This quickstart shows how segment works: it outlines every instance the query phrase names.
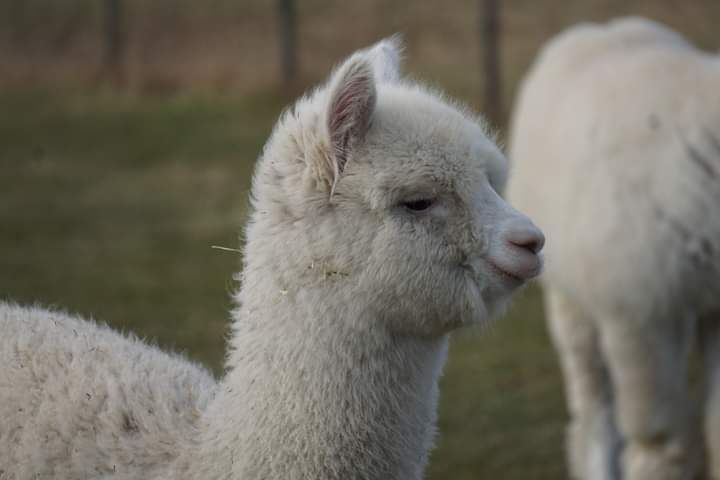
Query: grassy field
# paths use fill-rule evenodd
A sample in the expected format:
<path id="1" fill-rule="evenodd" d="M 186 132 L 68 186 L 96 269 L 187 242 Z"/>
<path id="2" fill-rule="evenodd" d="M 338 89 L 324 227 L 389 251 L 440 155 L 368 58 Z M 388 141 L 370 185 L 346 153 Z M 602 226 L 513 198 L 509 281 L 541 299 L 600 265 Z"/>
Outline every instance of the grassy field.
<path id="1" fill-rule="evenodd" d="M 220 373 L 228 322 L 229 292 L 234 286 L 232 275 L 239 268 L 239 254 L 211 249 L 212 244 L 237 248 L 239 230 L 245 215 L 250 170 L 285 100 L 268 95 L 241 98 L 182 95 L 162 99 L 112 95 L 51 94 L 35 91 L 0 95 L 3 113 L 0 117 L 0 298 L 60 307 L 139 334 L 167 348 L 182 351 Z M 544 330 L 538 289 L 529 288 L 508 315 L 486 332 L 464 332 L 455 336 L 442 387 L 439 446 L 433 454 L 428 476 L 432 479 L 555 479 L 563 477 L 561 445 L 563 412 L 557 366 Z"/>

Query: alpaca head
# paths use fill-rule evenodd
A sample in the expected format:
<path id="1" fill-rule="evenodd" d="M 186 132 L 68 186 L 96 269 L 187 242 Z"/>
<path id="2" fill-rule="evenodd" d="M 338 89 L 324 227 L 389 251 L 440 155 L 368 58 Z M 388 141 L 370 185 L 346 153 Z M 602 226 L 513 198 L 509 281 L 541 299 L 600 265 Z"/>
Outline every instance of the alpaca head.
<path id="1" fill-rule="evenodd" d="M 246 272 L 253 271 L 255 253 L 271 264 L 280 288 L 289 295 L 312 295 L 306 292 L 323 291 L 314 301 L 327 301 L 362 310 L 382 326 L 401 334 L 438 335 L 462 325 L 482 322 L 505 303 L 511 292 L 540 271 L 539 253 L 544 241 L 542 234 L 526 217 L 509 206 L 499 194 L 506 177 L 506 161 L 480 122 L 428 90 L 400 80 L 398 41 L 391 39 L 354 54 L 335 70 L 327 85 L 300 101 L 279 122 L 261 160 L 253 183 L 254 215 L 248 230 Z"/>

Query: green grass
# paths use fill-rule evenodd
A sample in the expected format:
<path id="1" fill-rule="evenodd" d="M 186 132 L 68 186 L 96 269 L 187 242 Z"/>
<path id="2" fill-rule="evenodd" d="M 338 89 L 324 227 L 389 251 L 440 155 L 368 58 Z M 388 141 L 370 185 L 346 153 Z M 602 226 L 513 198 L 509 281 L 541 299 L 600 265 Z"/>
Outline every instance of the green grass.
<path id="1" fill-rule="evenodd" d="M 480 479 L 531 479 L 536 480 L 565 478 L 563 450 L 564 412 L 561 382 L 555 356 L 545 330 L 540 290 L 534 285 L 520 294 L 509 313 L 481 335 L 470 332 L 460 332 L 452 339 L 450 356 L 441 385 L 441 397 L 438 447 L 431 459 L 428 478 L 461 480 Z"/>
<path id="2" fill-rule="evenodd" d="M 0 271 L 0 295 L 25 303 L 37 301 L 52 304 L 158 340 L 160 344 L 184 351 L 217 369 L 223 355 L 223 337 L 227 316 L 229 291 L 234 287 L 231 274 L 239 268 L 237 254 L 211 249 L 211 245 L 237 246 L 239 226 L 243 223 L 250 170 L 280 106 L 258 102 L 179 97 L 168 100 L 125 97 L 53 96 L 37 93 L 2 95 L 3 114 L 0 118 L 0 212 L 2 261 Z"/>
<path id="3" fill-rule="evenodd" d="M 237 246 L 239 229 L 244 221 L 250 172 L 284 100 L 267 95 L 238 98 L 189 95 L 160 98 L 74 93 L 62 94 L 37 91 L 0 93 L 0 283 L 0 298 L 54 305 L 139 334 L 169 348 L 187 352 L 190 357 L 220 372 L 228 320 L 229 292 L 235 287 L 232 277 L 241 264 L 237 253 L 210 249 L 211 245 Z M 529 288 L 508 315 L 485 333 L 468 332 L 455 335 L 442 386 L 438 447 L 432 455 L 428 479 L 554 479 L 564 477 L 562 454 L 563 406 L 557 367 L 544 327 L 539 290 Z"/>

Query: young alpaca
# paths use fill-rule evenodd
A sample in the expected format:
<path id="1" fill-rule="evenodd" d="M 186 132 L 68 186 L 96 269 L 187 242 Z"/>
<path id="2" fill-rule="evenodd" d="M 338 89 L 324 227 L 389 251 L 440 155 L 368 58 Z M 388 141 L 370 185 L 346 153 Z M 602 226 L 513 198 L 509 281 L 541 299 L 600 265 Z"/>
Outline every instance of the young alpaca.
<path id="1" fill-rule="evenodd" d="M 705 334 L 710 392 L 706 429 L 715 476 L 720 479 L 720 389 L 720 345 L 710 346 L 720 338 L 720 215 L 720 57 L 699 52 L 676 33 L 649 21 L 631 17 L 604 25 L 583 25 L 571 28 L 544 47 L 523 85 L 515 110 L 510 153 L 511 169 L 510 199 L 529 212 L 553 238 L 543 281 L 548 319 L 564 373 L 571 420 L 567 442 L 570 468 L 575 479 L 691 479 L 700 467 L 701 446 L 687 387 L 687 359 L 697 319 L 716 317 Z"/>
<path id="2" fill-rule="evenodd" d="M 398 79 L 398 46 L 391 40 L 351 56 L 332 76 L 327 86 L 302 99 L 281 118 L 264 150 L 253 179 L 251 219 L 246 230 L 245 254 L 225 378 L 216 384 L 202 369 L 104 328 L 56 313 L 4 305 L 0 311 L 0 463 L 5 479 L 45 478 L 182 479 L 420 479 L 433 441 L 438 378 L 446 356 L 448 331 L 487 320 L 525 280 L 539 273 L 543 234 L 525 217 L 510 207 L 496 193 L 505 180 L 505 160 L 478 122 L 429 91 Z"/>

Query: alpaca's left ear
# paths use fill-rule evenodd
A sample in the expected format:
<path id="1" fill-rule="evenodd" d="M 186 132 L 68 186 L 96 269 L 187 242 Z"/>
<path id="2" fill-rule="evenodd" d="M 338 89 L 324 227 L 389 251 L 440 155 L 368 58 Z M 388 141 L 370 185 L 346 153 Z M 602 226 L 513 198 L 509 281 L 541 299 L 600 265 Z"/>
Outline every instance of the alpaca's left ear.
<path id="1" fill-rule="evenodd" d="M 375 107 L 377 94 L 376 95 L 375 77 L 371 60 L 365 54 L 356 54 L 346 61 L 332 77 L 330 90 L 326 124 L 331 151 L 329 152 L 332 169 L 331 193 L 333 192 L 336 184 L 355 148 L 365 139 Z"/>
<path id="2" fill-rule="evenodd" d="M 400 70 L 401 56 L 403 48 L 402 43 L 402 39 L 399 34 L 395 34 L 378 42 L 367 50 L 367 54 L 372 62 L 375 75 L 379 83 L 395 83 L 399 81 L 400 77 Z"/>

